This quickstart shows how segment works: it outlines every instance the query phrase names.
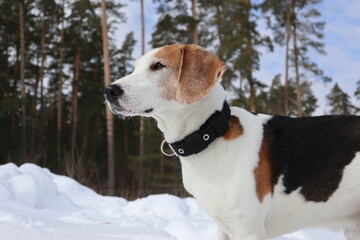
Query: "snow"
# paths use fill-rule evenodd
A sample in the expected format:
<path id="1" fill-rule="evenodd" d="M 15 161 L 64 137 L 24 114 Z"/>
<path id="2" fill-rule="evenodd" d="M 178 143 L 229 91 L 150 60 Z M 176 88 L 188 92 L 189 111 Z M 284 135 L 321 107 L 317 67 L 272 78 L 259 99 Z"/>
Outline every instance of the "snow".
<path id="1" fill-rule="evenodd" d="M 13 240 L 27 239 L 32 240 L 96 240 L 175 240 L 216 240 L 217 232 L 217 225 L 206 213 L 193 198 L 180 198 L 169 194 L 153 195 L 132 201 L 117 197 L 102 196 L 68 177 L 54 174 L 47 169 L 28 163 L 24 164 L 19 167 L 12 163 L 0 165 L 0 239 Z M 336 233 L 321 229 L 310 229 L 288 234 L 277 238 L 274 240 L 311 240 L 315 239 L 338 240 L 346 240 L 343 233 Z"/>

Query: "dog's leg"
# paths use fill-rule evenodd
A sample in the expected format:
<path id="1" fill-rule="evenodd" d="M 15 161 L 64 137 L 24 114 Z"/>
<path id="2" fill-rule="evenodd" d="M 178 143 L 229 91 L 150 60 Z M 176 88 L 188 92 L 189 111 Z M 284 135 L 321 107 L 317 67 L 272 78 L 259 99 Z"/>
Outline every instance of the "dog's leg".
<path id="1" fill-rule="evenodd" d="M 239 228 L 239 227 L 235 229 L 235 232 L 234 239 L 231 240 L 265 240 L 265 231 L 263 227 L 259 226 L 257 227 L 253 225 L 247 225 L 250 227 L 243 227 Z"/>
<path id="2" fill-rule="evenodd" d="M 354 217 L 356 218 L 353 218 L 349 221 L 353 224 L 352 225 L 344 229 L 344 233 L 347 239 L 350 240 L 360 240 L 360 212 Z"/>
<path id="3" fill-rule="evenodd" d="M 219 225 L 218 230 L 218 240 L 231 240 L 228 236 L 222 229 Z"/>
<path id="4" fill-rule="evenodd" d="M 263 227 L 252 227 L 257 224 L 254 223 L 252 224 L 245 224 L 250 227 L 243 227 L 245 226 L 244 224 L 238 225 L 234 225 L 229 229 L 232 229 L 231 232 L 226 233 L 221 226 L 220 224 L 218 227 L 218 240 L 265 240 L 265 231 Z"/>
<path id="5" fill-rule="evenodd" d="M 358 228 L 356 229 L 348 229 L 344 231 L 345 235 L 348 240 L 360 240 L 360 232 Z"/>
<path id="6" fill-rule="evenodd" d="M 244 234 L 236 235 L 234 239 L 232 240 L 264 240 L 265 238 L 254 233 L 250 233 L 252 234 Z"/>

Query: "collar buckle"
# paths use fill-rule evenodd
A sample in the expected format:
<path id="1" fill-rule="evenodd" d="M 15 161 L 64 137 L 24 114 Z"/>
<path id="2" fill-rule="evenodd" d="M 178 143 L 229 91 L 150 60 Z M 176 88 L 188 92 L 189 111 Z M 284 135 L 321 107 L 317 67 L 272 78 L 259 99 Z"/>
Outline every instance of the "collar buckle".
<path id="1" fill-rule="evenodd" d="M 164 139 L 161 144 L 160 149 L 161 151 L 164 155 L 169 157 L 174 156 L 176 155 L 170 144 Z M 167 144 L 172 151 L 172 153 L 166 153 L 164 149 L 165 142 Z"/>

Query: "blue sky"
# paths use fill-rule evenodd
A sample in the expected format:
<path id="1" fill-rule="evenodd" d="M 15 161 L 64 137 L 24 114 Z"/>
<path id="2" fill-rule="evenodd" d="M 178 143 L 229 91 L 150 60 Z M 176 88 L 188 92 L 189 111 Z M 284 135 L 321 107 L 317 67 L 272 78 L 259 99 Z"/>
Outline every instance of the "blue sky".
<path id="1" fill-rule="evenodd" d="M 326 114 L 330 108 L 326 104 L 326 99 L 325 97 L 336 82 L 340 85 L 340 87 L 352 97 L 352 102 L 359 107 L 360 103 L 353 96 L 356 81 L 360 79 L 360 0 L 324 0 L 318 7 L 322 15 L 321 19 L 326 22 L 324 43 L 328 55 L 311 54 L 311 58 L 316 61 L 328 76 L 332 77 L 333 82 L 326 84 L 319 81 L 313 81 L 313 90 L 318 99 L 319 106 L 315 113 L 317 115 Z M 260 70 L 254 74 L 259 80 L 268 84 L 276 74 L 280 73 L 284 76 L 284 49 L 276 46 L 274 52 L 263 51 Z M 138 41 L 134 53 L 135 58 L 140 57 L 141 48 L 140 43 L 140 5 L 139 1 L 126 1 L 127 6 L 124 10 L 127 16 L 127 23 L 120 25 L 116 35 L 120 45 L 124 37 L 129 31 L 134 31 L 135 37 Z M 151 34 L 154 29 L 157 19 L 153 0 L 144 0 L 145 6 L 146 42 L 151 41 Z M 146 51 L 151 50 L 151 45 L 146 45 Z"/>

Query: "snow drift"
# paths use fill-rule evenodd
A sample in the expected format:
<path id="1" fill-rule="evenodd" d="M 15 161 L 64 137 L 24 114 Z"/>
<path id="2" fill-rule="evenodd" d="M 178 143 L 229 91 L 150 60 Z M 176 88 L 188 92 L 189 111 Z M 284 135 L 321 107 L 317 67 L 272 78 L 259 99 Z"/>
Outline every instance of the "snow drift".
<path id="1" fill-rule="evenodd" d="M 217 232 L 217 225 L 201 208 L 196 200 L 192 198 L 182 199 L 168 194 L 154 195 L 133 201 L 128 201 L 122 198 L 102 196 L 68 177 L 54 174 L 47 169 L 28 163 L 18 167 L 12 163 L 0 165 L 0 239 L 9 240 L 35 239 L 40 240 L 58 240 L 62 239 L 73 240 L 100 240 L 108 240 L 112 239 L 123 240 L 160 240 L 165 239 L 190 240 L 216 240 Z M 343 234 L 319 229 L 313 229 L 289 234 L 276 238 L 276 240 L 310 240 L 314 239 L 335 240 L 346 240 Z"/>

